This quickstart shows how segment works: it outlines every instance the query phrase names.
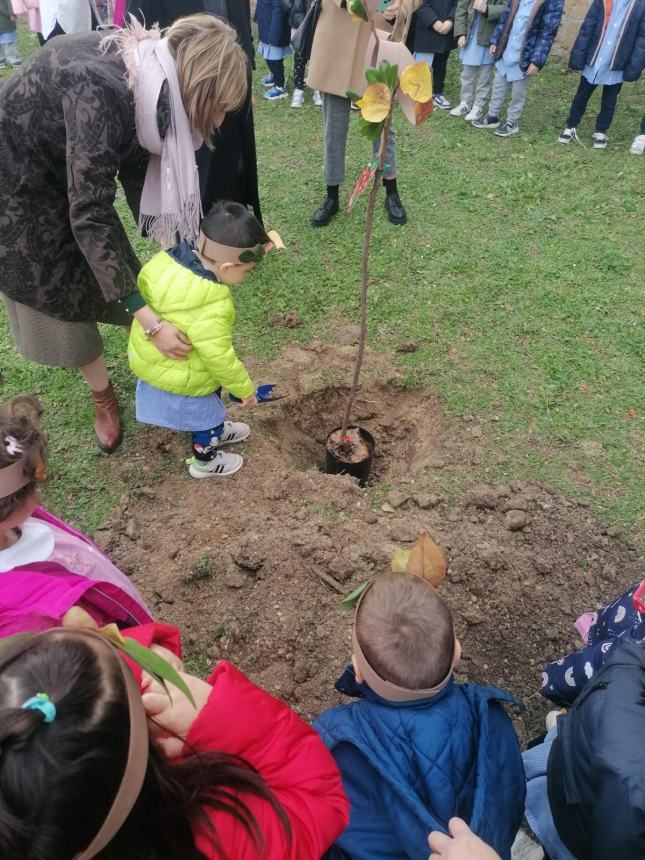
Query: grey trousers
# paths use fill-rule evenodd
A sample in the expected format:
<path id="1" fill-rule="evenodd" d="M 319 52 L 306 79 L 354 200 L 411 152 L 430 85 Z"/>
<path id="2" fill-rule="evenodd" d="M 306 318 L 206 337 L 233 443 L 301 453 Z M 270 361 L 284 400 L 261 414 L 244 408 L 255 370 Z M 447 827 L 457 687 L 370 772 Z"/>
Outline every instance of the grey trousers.
<path id="1" fill-rule="evenodd" d="M 461 88 L 460 101 L 466 103 L 472 107 L 483 108 L 489 93 L 494 63 L 476 66 L 474 65 L 464 65 L 460 79 L 461 83 Z"/>
<path id="2" fill-rule="evenodd" d="M 324 173 L 325 183 L 330 186 L 340 185 L 345 177 L 345 153 L 350 113 L 350 99 L 323 92 L 324 148 Z M 396 160 L 395 131 L 391 126 L 387 144 L 383 176 L 387 179 L 392 179 L 396 177 Z M 380 144 L 380 139 L 373 142 L 373 153 L 378 156 Z"/>
<path id="3" fill-rule="evenodd" d="M 488 110 L 488 114 L 491 116 L 499 117 L 502 106 L 509 86 L 512 88 L 511 95 L 511 99 L 508 110 L 506 121 L 510 123 L 518 123 L 527 99 L 530 77 L 525 77 L 517 81 L 510 83 L 496 70 L 492 88 L 491 98 Z"/>

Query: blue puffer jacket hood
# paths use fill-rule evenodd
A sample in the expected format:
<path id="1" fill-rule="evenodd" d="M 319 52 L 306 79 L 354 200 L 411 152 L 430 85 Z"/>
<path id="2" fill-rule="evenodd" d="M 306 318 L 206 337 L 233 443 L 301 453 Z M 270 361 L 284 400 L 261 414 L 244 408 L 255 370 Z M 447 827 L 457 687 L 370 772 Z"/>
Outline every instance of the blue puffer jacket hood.
<path id="1" fill-rule="evenodd" d="M 313 724 L 337 760 L 352 807 L 350 825 L 336 843 L 342 850 L 336 857 L 427 859 L 427 834 L 435 828 L 446 832 L 449 819 L 456 814 L 468 820 L 473 830 L 505 858 L 510 858 L 510 848 L 522 817 L 525 793 L 524 773 L 518 740 L 510 720 L 500 703 L 521 704 L 509 694 L 494 688 L 450 682 L 442 692 L 431 699 L 396 704 L 380 698 L 365 684 L 357 684 L 353 669 L 350 665 L 335 685 L 339 691 L 359 698 L 356 702 L 327 710 Z M 389 853 L 383 851 L 383 837 L 373 830 L 373 814 L 366 796 L 373 796 L 382 780 L 384 807 L 397 837 L 389 841 L 395 848 Z M 349 744 L 354 748 L 349 759 L 343 752 Z"/>

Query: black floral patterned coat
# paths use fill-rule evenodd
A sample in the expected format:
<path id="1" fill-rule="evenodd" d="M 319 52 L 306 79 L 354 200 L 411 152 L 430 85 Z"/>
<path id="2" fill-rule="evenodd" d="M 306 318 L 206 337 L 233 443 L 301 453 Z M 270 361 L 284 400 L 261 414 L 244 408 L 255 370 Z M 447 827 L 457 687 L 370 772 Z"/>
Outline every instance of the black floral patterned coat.
<path id="1" fill-rule="evenodd" d="M 107 304 L 134 291 L 140 265 L 114 207 L 117 176 L 121 180 L 129 205 L 136 219 L 148 155 L 137 143 L 133 99 L 126 82 L 124 65 L 112 43 L 105 54 L 99 51 L 100 33 L 58 37 L 44 46 L 0 87 L 0 291 L 18 302 L 68 321 L 101 321 Z"/>

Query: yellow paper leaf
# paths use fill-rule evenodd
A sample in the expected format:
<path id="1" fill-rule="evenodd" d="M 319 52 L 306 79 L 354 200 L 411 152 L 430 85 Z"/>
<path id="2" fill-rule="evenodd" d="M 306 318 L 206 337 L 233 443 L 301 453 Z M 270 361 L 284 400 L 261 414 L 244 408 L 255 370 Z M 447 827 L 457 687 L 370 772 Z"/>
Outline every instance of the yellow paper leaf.
<path id="1" fill-rule="evenodd" d="M 77 606 L 73 606 L 65 613 L 62 619 L 62 626 L 66 628 L 81 629 L 98 630 L 98 625 L 87 611 Z"/>
<path id="2" fill-rule="evenodd" d="M 424 578 L 436 588 L 441 584 L 445 577 L 447 568 L 447 563 L 443 551 L 430 537 L 426 531 L 420 531 L 416 542 L 409 555 L 407 566 L 407 572 Z"/>
<path id="3" fill-rule="evenodd" d="M 405 68 L 400 76 L 400 87 L 402 91 L 416 102 L 427 103 L 432 97 L 432 78 L 428 64 L 424 61 L 420 61 Z"/>
<path id="4" fill-rule="evenodd" d="M 267 234 L 275 249 L 278 250 L 283 250 L 285 247 L 284 243 L 279 233 L 275 230 L 270 230 Z"/>
<path id="5" fill-rule="evenodd" d="M 105 638 L 110 641 L 115 645 L 121 647 L 125 645 L 125 641 L 119 630 L 117 625 L 114 622 L 101 628 L 98 632 Z"/>
<path id="6" fill-rule="evenodd" d="M 383 83 L 377 83 L 367 87 L 361 99 L 356 103 L 360 110 L 363 118 L 367 121 L 373 123 L 378 123 L 383 121 L 387 116 L 391 107 L 390 89 Z"/>
<path id="7" fill-rule="evenodd" d="M 391 569 L 393 573 L 403 573 L 407 572 L 408 563 L 411 550 L 406 550 L 397 548 L 393 551 L 391 559 Z"/>

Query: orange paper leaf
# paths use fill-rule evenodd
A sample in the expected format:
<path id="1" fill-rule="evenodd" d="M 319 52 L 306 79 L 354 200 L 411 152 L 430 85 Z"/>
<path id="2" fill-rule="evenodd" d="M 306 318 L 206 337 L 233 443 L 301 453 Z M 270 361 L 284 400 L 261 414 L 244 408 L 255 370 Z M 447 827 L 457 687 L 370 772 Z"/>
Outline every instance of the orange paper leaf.
<path id="1" fill-rule="evenodd" d="M 432 114 L 434 105 L 432 97 L 427 102 L 415 102 L 414 107 L 415 124 L 418 126 L 424 123 Z"/>
<path id="2" fill-rule="evenodd" d="M 421 577 L 425 579 L 436 588 L 441 584 L 445 577 L 447 568 L 447 563 L 443 551 L 430 537 L 426 530 L 419 532 L 416 542 L 412 550 L 395 550 L 392 557 L 392 572 L 407 572 Z"/>
<path id="3" fill-rule="evenodd" d="M 378 123 L 383 121 L 387 116 L 391 107 L 390 89 L 383 83 L 377 83 L 367 87 L 361 99 L 356 103 L 360 110 L 363 118 L 367 121 L 373 123 Z"/>

